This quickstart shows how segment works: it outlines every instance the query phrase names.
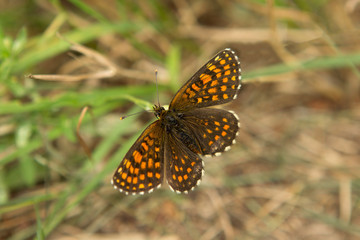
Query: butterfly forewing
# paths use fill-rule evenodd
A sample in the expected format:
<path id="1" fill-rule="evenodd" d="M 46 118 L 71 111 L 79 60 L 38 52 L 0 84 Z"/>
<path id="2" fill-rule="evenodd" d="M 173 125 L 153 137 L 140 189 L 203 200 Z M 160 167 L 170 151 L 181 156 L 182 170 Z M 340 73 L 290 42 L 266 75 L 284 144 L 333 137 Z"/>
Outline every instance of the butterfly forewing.
<path id="1" fill-rule="evenodd" d="M 163 180 L 164 153 L 163 146 L 163 130 L 161 126 L 161 122 L 158 120 L 153 123 L 146 129 L 144 131 L 127 153 L 113 176 L 112 182 L 113 186 L 122 192 L 135 194 L 138 193 L 150 192 L 161 184 Z"/>
<path id="2" fill-rule="evenodd" d="M 169 109 L 175 109 L 179 111 L 186 111 L 195 108 L 199 108 L 222 104 L 229 102 L 237 97 L 237 92 L 240 87 L 241 73 L 239 59 L 231 49 L 226 49 L 220 52 L 207 63 L 196 73 L 193 76 L 185 85 L 181 87 L 174 97 L 170 104 Z"/>
<path id="3" fill-rule="evenodd" d="M 239 122 L 236 114 L 225 110 L 219 109 L 212 109 L 198 109 L 184 113 L 183 118 L 183 122 L 190 130 L 193 134 L 200 146 L 203 155 L 216 155 L 216 153 L 220 153 L 229 149 L 231 144 L 233 144 L 239 128 Z"/>

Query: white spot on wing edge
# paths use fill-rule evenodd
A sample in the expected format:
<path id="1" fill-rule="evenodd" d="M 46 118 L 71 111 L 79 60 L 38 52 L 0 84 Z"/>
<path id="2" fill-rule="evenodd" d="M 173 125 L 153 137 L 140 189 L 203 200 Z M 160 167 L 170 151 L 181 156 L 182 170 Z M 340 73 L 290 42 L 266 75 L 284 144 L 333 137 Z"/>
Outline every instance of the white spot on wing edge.
<path id="1" fill-rule="evenodd" d="M 224 151 L 229 151 L 231 148 L 231 146 L 226 146 L 228 147 L 225 147 Z"/>
<path id="2" fill-rule="evenodd" d="M 237 88 L 238 91 L 241 87 L 241 84 L 239 84 Z"/>
<path id="3" fill-rule="evenodd" d="M 221 154 L 221 152 L 217 152 L 213 155 L 218 156 L 222 155 Z"/>
<path id="4" fill-rule="evenodd" d="M 168 182 L 168 185 L 171 191 L 176 192 L 174 190 Z"/>
<path id="5" fill-rule="evenodd" d="M 231 113 L 232 113 L 237 120 L 239 121 L 239 117 L 238 116 L 234 111 L 230 110 L 227 111 Z"/>

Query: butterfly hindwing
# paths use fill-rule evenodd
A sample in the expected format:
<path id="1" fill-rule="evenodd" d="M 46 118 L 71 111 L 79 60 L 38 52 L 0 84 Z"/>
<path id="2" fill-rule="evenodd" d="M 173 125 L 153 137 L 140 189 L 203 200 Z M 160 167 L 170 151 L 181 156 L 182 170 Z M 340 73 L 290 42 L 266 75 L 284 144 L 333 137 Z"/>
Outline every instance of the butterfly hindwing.
<path id="1" fill-rule="evenodd" d="M 223 104 L 229 102 L 237 97 L 237 92 L 241 85 L 240 83 L 241 77 L 240 63 L 237 56 L 235 54 L 231 49 L 226 49 L 220 52 L 207 63 L 197 72 L 195 73 L 187 83 L 183 85 L 175 95 L 170 104 L 169 109 L 175 109 L 179 111 L 186 111 L 195 108 L 199 108 Z"/>
<path id="2" fill-rule="evenodd" d="M 135 194 L 138 193 L 150 192 L 155 188 L 160 186 L 163 180 L 164 153 L 163 146 L 163 130 L 161 126 L 161 122 L 157 120 L 146 129 L 136 141 L 127 153 L 113 176 L 112 182 L 113 186 L 122 192 Z"/>
<path id="3" fill-rule="evenodd" d="M 229 149 L 231 145 L 235 142 L 235 138 L 238 132 L 239 128 L 239 123 L 238 118 L 236 114 L 232 112 L 220 109 L 215 109 L 208 108 L 204 109 L 197 109 L 184 113 L 182 120 L 182 122 L 192 133 L 192 134 L 199 144 L 203 155 L 216 155 Z"/>
<path id="4" fill-rule="evenodd" d="M 166 178 L 169 185 L 172 190 L 178 193 L 186 193 L 200 183 L 201 178 L 203 174 L 203 164 L 202 160 L 198 154 L 192 151 L 178 138 L 177 134 L 175 133 L 167 136 L 167 140 L 165 143 L 165 150 L 166 172 Z"/>

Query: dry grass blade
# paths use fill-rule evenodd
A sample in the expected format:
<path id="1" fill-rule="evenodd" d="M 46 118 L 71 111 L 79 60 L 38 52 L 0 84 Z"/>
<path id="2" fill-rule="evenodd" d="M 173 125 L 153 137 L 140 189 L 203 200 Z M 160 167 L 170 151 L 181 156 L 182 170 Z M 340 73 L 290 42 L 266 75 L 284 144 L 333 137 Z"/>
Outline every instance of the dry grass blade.
<path id="1" fill-rule="evenodd" d="M 89 108 L 88 106 L 87 106 L 82 109 L 77 125 L 76 132 L 76 134 L 77 138 L 80 144 L 87 156 L 91 159 L 92 159 L 92 154 L 90 149 L 86 142 L 83 138 L 80 133 L 80 127 L 84 117 Z"/>

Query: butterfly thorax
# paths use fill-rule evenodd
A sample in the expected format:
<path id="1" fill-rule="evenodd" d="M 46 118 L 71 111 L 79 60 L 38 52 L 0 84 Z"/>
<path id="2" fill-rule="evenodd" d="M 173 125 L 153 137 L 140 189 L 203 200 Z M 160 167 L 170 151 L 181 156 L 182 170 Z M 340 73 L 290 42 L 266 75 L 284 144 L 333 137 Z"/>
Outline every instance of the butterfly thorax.
<path id="1" fill-rule="evenodd" d="M 172 109 L 166 110 L 162 107 L 155 105 L 154 107 L 155 115 L 159 120 L 161 122 L 161 126 L 165 133 L 169 135 L 183 143 L 191 150 L 196 153 L 201 153 L 201 148 L 195 138 L 194 140 L 193 134 L 189 128 L 184 124 L 184 113 L 178 112 Z"/>

